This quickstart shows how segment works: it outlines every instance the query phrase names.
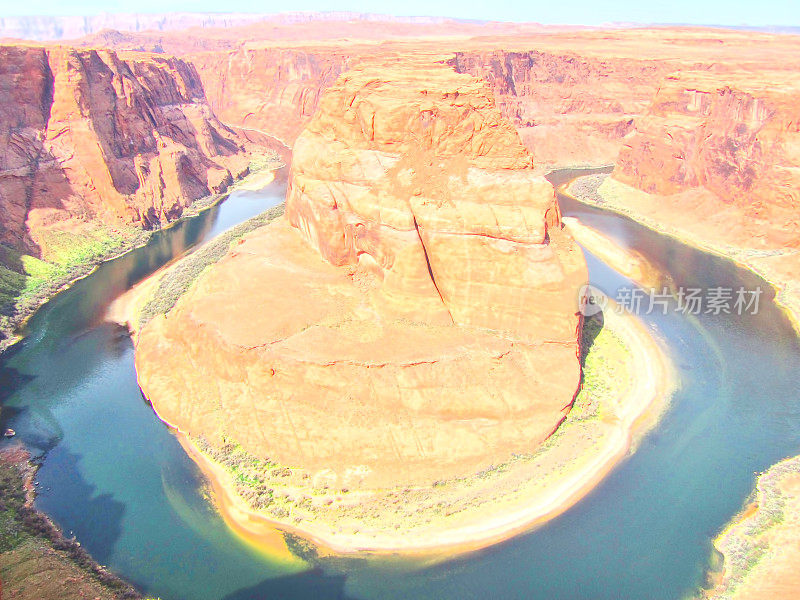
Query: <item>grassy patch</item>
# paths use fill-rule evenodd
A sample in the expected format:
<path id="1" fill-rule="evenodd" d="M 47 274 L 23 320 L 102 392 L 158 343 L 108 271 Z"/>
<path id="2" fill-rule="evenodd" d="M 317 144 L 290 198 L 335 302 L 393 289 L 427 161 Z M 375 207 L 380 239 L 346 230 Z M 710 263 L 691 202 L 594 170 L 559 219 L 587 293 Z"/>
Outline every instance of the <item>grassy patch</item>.
<path id="1" fill-rule="evenodd" d="M 573 420 L 602 417 L 602 407 L 620 394 L 620 382 L 629 382 L 633 375 L 630 371 L 632 357 L 630 348 L 626 344 L 617 334 L 602 324 L 601 314 L 585 319 L 582 337 L 582 378 L 580 391 L 568 418 Z"/>
<path id="2" fill-rule="evenodd" d="M 44 260 L 20 253 L 9 247 L 0 245 L 0 340 L 11 336 L 13 329 L 42 303 L 71 281 L 88 273 L 100 262 L 141 242 L 148 234 L 132 227 L 116 233 L 100 226 L 88 227 L 82 232 L 73 232 L 53 230 L 42 233 L 40 242 L 48 260 Z"/>
<path id="3" fill-rule="evenodd" d="M 17 299 L 24 288 L 25 290 L 26 276 L 20 273 L 10 270 L 4 266 L 0 266 L 0 314 L 7 316 L 13 314 L 16 304 Z"/>
<path id="4" fill-rule="evenodd" d="M 277 153 L 271 151 L 260 155 L 254 156 L 249 163 L 248 168 L 248 172 L 251 174 L 267 169 L 274 170 L 282 165 L 283 163 Z"/>

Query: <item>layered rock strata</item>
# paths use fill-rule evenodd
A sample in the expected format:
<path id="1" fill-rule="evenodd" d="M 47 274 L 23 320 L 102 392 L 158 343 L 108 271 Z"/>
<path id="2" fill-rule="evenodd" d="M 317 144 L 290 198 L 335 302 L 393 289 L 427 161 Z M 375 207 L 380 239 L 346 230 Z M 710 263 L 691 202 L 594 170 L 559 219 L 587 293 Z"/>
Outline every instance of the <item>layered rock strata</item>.
<path id="1" fill-rule="evenodd" d="M 559 165 L 598 164 L 613 162 L 620 149 L 623 137 L 632 131 L 634 118 L 646 110 L 660 82 L 676 65 L 667 61 L 536 50 L 522 51 L 458 51 L 450 62 L 458 72 L 468 73 L 486 80 L 491 86 L 501 111 L 517 128 L 525 144 L 538 162 Z"/>
<path id="2" fill-rule="evenodd" d="M 576 291 L 588 276 L 581 251 L 562 230 L 553 188 L 532 169 L 532 161 L 512 126 L 501 116 L 485 83 L 441 65 L 408 60 L 356 67 L 342 75 L 323 95 L 318 112 L 296 142 L 286 208 L 287 218 L 251 234 L 206 273 L 166 316 L 154 319 L 139 334 L 136 361 L 140 384 L 160 416 L 188 435 L 203 438 L 218 448 L 233 444 L 258 457 L 305 471 L 312 481 L 351 489 L 423 484 L 472 473 L 520 453 L 530 453 L 553 432 L 568 411 L 580 379 Z"/>
<path id="3" fill-rule="evenodd" d="M 234 178 L 247 170 L 246 140 L 218 121 L 205 100 L 202 84 L 193 66 L 176 58 L 137 54 L 123 57 L 112 51 L 6 46 L 0 48 L 0 149 L 0 243 L 27 254 L 48 259 L 42 232 L 55 228 L 79 228 L 95 222 L 116 228 L 130 223 L 149 228 L 175 219 L 189 203 L 208 194 L 224 191 Z"/>

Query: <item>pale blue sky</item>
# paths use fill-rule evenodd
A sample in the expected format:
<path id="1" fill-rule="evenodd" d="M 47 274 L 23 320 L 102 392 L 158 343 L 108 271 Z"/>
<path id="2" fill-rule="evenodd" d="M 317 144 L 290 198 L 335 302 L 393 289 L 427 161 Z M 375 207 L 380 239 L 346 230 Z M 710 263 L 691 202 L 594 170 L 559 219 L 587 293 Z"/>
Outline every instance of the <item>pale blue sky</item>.
<path id="1" fill-rule="evenodd" d="M 595 24 L 614 22 L 664 23 L 683 23 L 760 26 L 765 25 L 800 26 L 800 0 L 498 0 L 479 2 L 472 0 L 386 0 L 379 2 L 364 0 L 296 0 L 289 2 L 233 0 L 93 0 L 74 1 L 54 0 L 0 0 L 0 16 L 33 14 L 84 15 L 102 12 L 169 12 L 180 11 L 203 12 L 275 12 L 301 10 L 323 11 L 342 10 L 403 15 L 431 15 L 478 19 L 554 23 Z"/>

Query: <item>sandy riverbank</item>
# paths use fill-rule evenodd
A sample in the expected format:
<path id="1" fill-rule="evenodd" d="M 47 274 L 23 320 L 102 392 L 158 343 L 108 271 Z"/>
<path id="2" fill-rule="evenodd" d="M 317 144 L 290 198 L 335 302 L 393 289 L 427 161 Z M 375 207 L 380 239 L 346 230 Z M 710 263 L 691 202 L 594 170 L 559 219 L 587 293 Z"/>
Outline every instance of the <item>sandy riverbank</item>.
<path id="1" fill-rule="evenodd" d="M 664 274 L 644 256 L 637 252 L 621 247 L 609 237 L 581 223 L 576 217 L 564 217 L 563 221 L 567 230 L 580 245 L 586 248 L 591 248 L 591 252 L 609 266 L 641 286 L 659 289 L 666 283 Z"/>
<path id="2" fill-rule="evenodd" d="M 609 310 L 605 316 L 603 347 L 594 352 L 608 355 L 593 357 L 591 349 L 587 358 L 614 375 L 598 389 L 610 385 L 613 392 L 602 396 L 583 389 L 566 420 L 543 446 L 531 456 L 515 457 L 508 463 L 464 479 L 436 483 L 433 487 L 363 493 L 331 494 L 316 499 L 322 507 L 329 503 L 333 508 L 308 512 L 295 507 L 283 518 L 252 508 L 242 495 L 248 492 L 234 479 L 234 471 L 214 459 L 194 441 L 177 431 L 185 448 L 211 482 L 217 506 L 228 524 L 248 541 L 275 550 L 278 530 L 309 538 L 324 551 L 345 554 L 365 552 L 428 555 L 469 551 L 502 541 L 562 513 L 588 493 L 629 452 L 635 439 L 655 424 L 677 382 L 670 360 L 638 318 Z M 304 490 L 295 488 L 283 492 L 310 499 L 319 492 L 310 488 Z M 358 518 L 368 512 L 373 518 Z M 262 485 L 279 485 L 274 480 Z"/>

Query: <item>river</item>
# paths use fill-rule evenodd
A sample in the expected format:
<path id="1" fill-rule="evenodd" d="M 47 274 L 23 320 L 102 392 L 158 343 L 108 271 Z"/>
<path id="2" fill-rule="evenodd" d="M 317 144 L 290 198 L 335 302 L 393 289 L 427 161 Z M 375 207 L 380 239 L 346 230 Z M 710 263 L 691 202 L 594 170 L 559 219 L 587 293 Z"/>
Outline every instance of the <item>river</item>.
<path id="1" fill-rule="evenodd" d="M 103 321 L 109 302 L 146 276 L 232 226 L 284 200 L 285 178 L 280 178 L 260 192 L 235 192 L 221 205 L 154 235 L 148 245 L 107 263 L 44 306 L 27 324 L 25 339 L 3 356 L 0 365 L 0 400 L 3 404 L 3 427 L 10 426 L 40 460 L 37 505 L 103 563 L 146 593 L 167 600 L 208 600 L 425 598 L 436 599 L 680 599 L 702 584 L 712 551 L 711 540 L 739 509 L 753 487 L 756 473 L 785 457 L 800 454 L 800 344 L 787 318 L 773 303 L 768 285 L 747 271 L 651 231 L 626 218 L 562 198 L 562 210 L 649 259 L 679 287 L 764 287 L 758 315 L 685 315 L 672 311 L 641 317 L 671 355 L 679 369 L 680 385 L 663 420 L 593 492 L 563 515 L 527 533 L 487 549 L 430 566 L 406 559 L 326 559 L 309 566 L 275 560 L 246 545 L 231 533 L 205 497 L 202 477 L 170 431 L 158 420 L 138 389 L 133 364 L 133 345 L 124 328 Z M 631 283 L 588 253 L 591 283 L 610 293 Z M 550 176 L 556 183 L 579 173 L 563 170 Z"/>

